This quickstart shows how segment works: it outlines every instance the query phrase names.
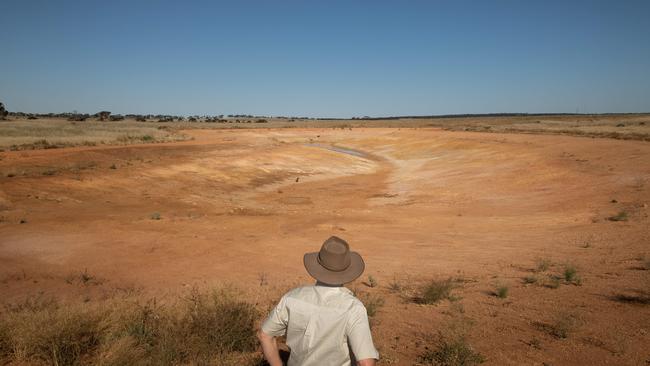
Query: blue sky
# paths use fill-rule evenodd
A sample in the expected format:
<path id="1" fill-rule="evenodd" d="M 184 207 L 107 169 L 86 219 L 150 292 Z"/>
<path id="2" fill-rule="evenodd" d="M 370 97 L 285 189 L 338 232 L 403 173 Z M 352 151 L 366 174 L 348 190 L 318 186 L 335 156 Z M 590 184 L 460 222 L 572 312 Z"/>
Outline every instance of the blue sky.
<path id="1" fill-rule="evenodd" d="M 297 115 L 304 116 L 334 117 L 514 112 L 574 112 L 589 113 L 650 111 L 650 1 L 351 1 L 97 1 L 3 0 L 0 6 L 0 98 L 11 111 L 56 112 L 109 110 L 116 113 Z"/>

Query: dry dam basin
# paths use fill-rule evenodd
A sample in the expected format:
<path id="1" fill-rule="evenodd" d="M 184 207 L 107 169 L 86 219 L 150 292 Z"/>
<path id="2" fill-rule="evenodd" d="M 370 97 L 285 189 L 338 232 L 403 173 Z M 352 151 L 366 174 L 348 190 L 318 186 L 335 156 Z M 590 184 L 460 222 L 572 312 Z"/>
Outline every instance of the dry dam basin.
<path id="1" fill-rule="evenodd" d="M 255 327 L 284 292 L 295 286 L 313 282 L 302 266 L 302 254 L 318 250 L 323 240 L 334 234 L 347 240 L 366 260 L 366 273 L 349 286 L 370 310 L 373 337 L 384 365 L 431 364 L 439 355 L 436 346 L 462 343 L 470 357 L 487 365 L 647 365 L 650 361 L 650 142 L 641 140 L 504 130 L 474 128 L 470 131 L 444 129 L 434 126 L 361 126 L 320 127 L 316 122 L 291 128 L 215 129 L 182 129 L 183 141 L 115 145 L 75 146 L 53 149 L 5 149 L 0 155 L 0 290 L 6 334 L 22 332 L 16 324 L 28 324 L 29 312 L 54 319 L 62 308 L 81 309 L 82 314 L 126 303 L 155 307 L 182 306 L 192 294 L 226 288 L 253 308 Z M 119 349 L 98 337 L 95 343 L 73 349 L 88 353 L 75 363 L 119 362 Z M 0 326 L 0 359 L 12 364 L 48 364 L 47 357 L 34 356 L 24 363 L 14 363 L 12 345 L 3 346 Z M 260 364 L 260 352 L 253 345 L 240 352 L 230 364 Z M 193 363 L 193 358 L 179 358 L 179 363 Z"/>

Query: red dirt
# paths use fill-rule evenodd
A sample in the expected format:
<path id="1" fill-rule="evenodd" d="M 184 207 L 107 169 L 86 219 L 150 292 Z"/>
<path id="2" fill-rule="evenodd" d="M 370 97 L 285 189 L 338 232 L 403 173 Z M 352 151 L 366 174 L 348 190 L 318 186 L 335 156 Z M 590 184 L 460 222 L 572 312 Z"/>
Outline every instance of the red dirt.
<path id="1" fill-rule="evenodd" d="M 351 286 L 363 292 L 382 296 L 386 302 L 375 317 L 373 332 L 385 364 L 413 365 L 430 337 L 456 319 L 472 320 L 468 340 L 492 365 L 521 364 L 642 364 L 650 362 L 650 271 L 644 269 L 643 255 L 649 261 L 650 146 L 647 142 L 556 136 L 446 132 L 435 129 L 374 129 L 191 130 L 194 141 L 122 147 L 98 147 L 0 153 L 0 291 L 7 302 L 36 294 L 96 298 L 135 288 L 157 295 L 181 292 L 186 287 L 233 283 L 267 305 L 291 286 L 311 281 L 302 267 L 302 253 L 316 250 L 329 235 L 340 235 L 365 257 L 368 274 L 377 279 L 379 286 L 371 289 L 359 282 Z M 464 284 L 453 292 L 461 299 L 436 305 L 419 305 L 389 291 L 388 284 L 395 279 L 408 286 L 418 286 L 431 278 L 461 277 Z M 582 284 L 561 284 L 557 289 L 522 282 L 525 276 L 534 275 L 535 260 L 546 257 L 553 263 L 547 273 L 562 275 L 565 264 L 575 265 Z M 578 320 L 567 339 L 558 339 L 549 334 L 546 326 L 568 313 Z M 71 285 L 71 275 L 86 270 L 96 278 L 94 286 Z M 509 296 L 503 300 L 491 294 L 497 283 L 509 285 Z M 333 145 L 360 152 L 363 157 L 324 148 Z M 628 221 L 607 220 L 623 210 L 628 214 Z"/>

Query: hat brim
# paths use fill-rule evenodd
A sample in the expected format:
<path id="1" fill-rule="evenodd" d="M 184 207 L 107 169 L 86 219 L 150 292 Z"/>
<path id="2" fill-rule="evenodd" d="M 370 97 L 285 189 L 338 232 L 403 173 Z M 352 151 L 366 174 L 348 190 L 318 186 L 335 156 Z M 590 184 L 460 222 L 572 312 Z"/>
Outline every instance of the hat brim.
<path id="1" fill-rule="evenodd" d="M 318 261 L 318 252 L 313 252 L 311 253 L 306 253 L 303 259 L 305 268 L 310 275 L 317 280 L 326 284 L 333 285 L 337 285 L 351 282 L 358 278 L 363 273 L 365 268 L 365 264 L 361 256 L 355 252 L 350 252 L 350 257 L 351 261 L 349 267 L 342 271 L 331 271 L 322 266 Z"/>

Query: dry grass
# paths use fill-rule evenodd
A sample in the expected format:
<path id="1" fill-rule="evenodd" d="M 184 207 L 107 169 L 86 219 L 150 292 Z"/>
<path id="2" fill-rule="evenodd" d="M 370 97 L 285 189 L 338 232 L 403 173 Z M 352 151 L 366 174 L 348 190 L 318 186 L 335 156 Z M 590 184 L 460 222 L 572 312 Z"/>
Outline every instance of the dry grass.
<path id="1" fill-rule="evenodd" d="M 563 339 L 567 339 L 574 330 L 579 326 L 580 322 L 579 318 L 575 314 L 562 312 L 557 314 L 552 321 L 548 323 L 542 322 L 535 322 L 534 324 L 539 330 L 543 331 L 556 338 Z"/>
<path id="2" fill-rule="evenodd" d="M 184 140 L 188 138 L 169 129 L 159 129 L 159 124 L 130 121 L 110 122 L 98 122 L 94 121 L 74 122 L 58 119 L 42 119 L 37 120 L 23 120 L 7 121 L 0 123 L 0 150 L 24 150 L 57 148 L 73 146 L 92 146 L 102 144 L 128 144 Z"/>
<path id="3" fill-rule="evenodd" d="M 99 303 L 58 304 L 52 301 L 35 300 L 4 308 L 0 318 L 0 363 L 10 363 L 69 365 L 85 364 L 112 365 L 157 365 L 200 364 L 204 365 L 245 364 L 257 359 L 256 351 L 255 322 L 259 314 L 253 305 L 240 300 L 232 292 L 223 289 L 207 293 L 193 291 L 185 298 L 173 304 L 159 305 L 153 300 L 145 303 L 132 300 L 111 300 Z"/>
<path id="4" fill-rule="evenodd" d="M 420 362 L 427 365 L 452 366 L 470 366 L 480 364 L 486 361 L 484 357 L 470 346 L 464 338 L 458 338 L 450 340 L 442 337 L 436 342 L 434 349 L 429 349 L 420 356 Z"/>
<path id="5" fill-rule="evenodd" d="M 435 127 L 450 130 L 507 133 L 557 134 L 598 138 L 628 139 L 650 141 L 650 115 L 640 114 L 638 115 L 559 115 L 537 116 L 482 116 L 431 118 L 405 118 L 361 120 L 343 120 L 285 119 L 269 118 L 267 123 L 253 123 L 255 119 L 228 119 L 218 123 L 182 122 L 142 122 L 131 120 L 103 122 L 90 120 L 81 122 L 74 122 L 63 119 L 45 118 L 36 120 L 16 119 L 0 123 L 0 150 L 38 149 L 85 145 L 142 143 L 162 141 L 176 141 L 188 138 L 175 132 L 184 129 L 278 128 L 349 128 L 370 127 L 415 128 Z"/>
<path id="6" fill-rule="evenodd" d="M 424 352 L 419 355 L 419 360 L 420 364 L 428 365 L 449 366 L 471 366 L 480 364 L 485 362 L 485 358 L 470 345 L 467 336 L 474 322 L 460 313 L 455 314 L 451 314 L 452 318 L 448 323 L 441 326 L 436 337 L 432 337 L 432 341 L 425 348 Z"/>
<path id="7" fill-rule="evenodd" d="M 420 294 L 415 297 L 415 301 L 419 303 L 426 304 L 435 304 L 441 301 L 446 299 L 453 300 L 452 290 L 457 287 L 457 283 L 452 279 L 450 278 L 445 280 L 432 280 L 427 283 L 421 290 Z"/>

